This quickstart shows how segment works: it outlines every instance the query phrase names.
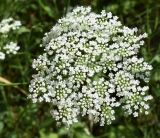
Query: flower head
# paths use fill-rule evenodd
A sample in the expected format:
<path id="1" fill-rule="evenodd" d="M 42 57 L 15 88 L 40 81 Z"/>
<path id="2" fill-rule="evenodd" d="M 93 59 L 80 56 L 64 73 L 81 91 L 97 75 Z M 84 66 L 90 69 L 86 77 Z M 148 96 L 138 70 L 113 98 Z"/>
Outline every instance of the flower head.
<path id="1" fill-rule="evenodd" d="M 21 22 L 17 20 L 14 20 L 14 19 L 10 17 L 11 18 L 3 19 L 0 23 L 0 33 L 4 34 L 9 32 L 11 30 L 15 30 L 17 29 L 21 26 Z"/>
<path id="2" fill-rule="evenodd" d="M 5 55 L 16 54 L 17 52 L 20 48 L 19 45 L 18 47 L 16 42 L 12 42 L 12 37 L 13 39 L 12 32 L 17 30 L 21 26 L 21 22 L 17 20 L 15 20 L 12 18 L 6 18 L 8 19 L 3 19 L 0 23 L 0 41 L 1 39 L 0 46 L 0 60 L 4 60 L 5 59 Z"/>
<path id="3" fill-rule="evenodd" d="M 109 124 L 115 119 L 116 108 L 121 107 L 125 114 L 133 115 L 135 118 L 141 113 L 148 113 L 149 106 L 147 101 L 152 99 L 152 96 L 148 95 L 147 94 L 148 87 L 143 85 L 149 78 L 149 73 L 152 68 L 152 66 L 147 63 L 141 58 L 138 55 L 140 47 L 145 42 L 141 39 L 146 38 L 146 34 L 138 35 L 137 28 L 131 29 L 122 25 L 117 16 L 113 16 L 112 13 L 107 13 L 103 10 L 100 14 L 92 13 L 90 7 L 78 7 L 66 15 L 66 17 L 59 19 L 57 24 L 53 27 L 49 33 L 46 33 L 41 46 L 45 49 L 43 54 L 33 61 L 33 67 L 38 73 L 34 75 L 29 87 L 30 93 L 29 97 L 35 102 L 48 102 L 56 106 L 51 112 L 51 113 L 56 120 L 69 126 L 76 122 L 83 116 L 87 116 L 95 122 L 100 122 L 100 125 Z"/>

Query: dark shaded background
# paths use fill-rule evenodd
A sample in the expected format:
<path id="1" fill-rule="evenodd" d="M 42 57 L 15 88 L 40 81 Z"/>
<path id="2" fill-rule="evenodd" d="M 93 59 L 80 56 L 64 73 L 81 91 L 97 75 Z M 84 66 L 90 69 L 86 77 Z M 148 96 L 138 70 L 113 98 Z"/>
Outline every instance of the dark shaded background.
<path id="1" fill-rule="evenodd" d="M 24 28 L 19 31 L 18 41 L 21 49 L 18 55 L 11 57 L 0 63 L 0 76 L 11 82 L 12 84 L 0 83 L 0 138 L 78 138 L 150 138 L 160 138 L 160 0 L 0 0 L 0 21 L 4 18 L 11 17 L 21 20 Z M 141 53 L 147 62 L 153 65 L 153 69 L 150 82 L 150 89 L 149 93 L 153 95 L 154 99 L 151 104 L 151 113 L 147 116 L 141 116 L 137 118 L 127 117 L 123 117 L 120 111 L 117 118 L 110 126 L 100 127 L 95 124 L 91 133 L 88 131 L 87 124 L 81 123 L 76 124 L 71 130 L 67 130 L 63 127 L 57 127 L 49 112 L 49 105 L 45 104 L 33 104 L 25 97 L 27 97 L 24 93 L 28 94 L 28 87 L 32 72 L 31 66 L 32 60 L 38 56 L 43 51 L 39 47 L 42 38 L 45 32 L 49 31 L 59 18 L 65 16 L 66 12 L 78 5 L 88 6 L 87 5 L 92 6 L 93 10 L 98 13 L 103 9 L 108 12 L 110 11 L 115 15 L 119 16 L 121 22 L 125 25 L 131 27 L 138 27 L 141 32 L 147 32 L 149 36 L 148 37 L 145 44 L 141 49 Z"/>

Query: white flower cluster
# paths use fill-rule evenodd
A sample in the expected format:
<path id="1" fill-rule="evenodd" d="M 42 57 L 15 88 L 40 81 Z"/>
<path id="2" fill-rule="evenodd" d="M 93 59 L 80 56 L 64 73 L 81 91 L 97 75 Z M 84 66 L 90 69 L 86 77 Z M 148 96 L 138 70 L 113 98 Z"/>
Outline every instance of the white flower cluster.
<path id="1" fill-rule="evenodd" d="M 3 49 L 6 50 L 6 54 L 17 54 L 17 52 L 20 48 L 21 47 L 17 46 L 17 43 L 11 42 L 10 43 L 5 45 Z"/>
<path id="2" fill-rule="evenodd" d="M 51 113 L 58 122 L 65 124 L 69 126 L 78 121 L 81 117 L 86 116 L 93 122 L 98 122 L 101 124 L 99 125 L 110 124 L 115 118 L 116 107 L 121 107 L 125 114 L 132 115 L 136 117 L 141 113 L 149 114 L 148 113 L 149 106 L 148 101 L 152 99 L 152 96 L 148 95 L 147 96 L 148 86 L 144 86 L 149 80 L 149 76 L 152 66 L 145 62 L 143 58 L 139 58 L 139 48 L 145 43 L 142 39 L 146 37 L 146 33 L 141 35 L 137 34 L 137 28 L 131 29 L 122 25 L 117 16 L 112 16 L 112 13 L 107 13 L 103 10 L 100 14 L 92 13 L 90 7 L 78 7 L 66 15 L 66 17 L 59 19 L 58 23 L 53 27 L 49 33 L 46 33 L 41 46 L 44 47 L 44 54 L 39 56 L 38 58 L 33 61 L 33 68 L 36 70 L 37 74 L 33 75 L 29 88 L 30 93 L 29 97 L 35 102 L 48 102 L 55 106 Z"/>
<path id="3" fill-rule="evenodd" d="M 13 19 L 14 18 L 9 18 L 7 19 L 3 19 L 0 23 L 0 42 L 1 40 L 0 45 L 0 60 L 4 60 L 5 59 L 5 55 L 16 54 L 17 52 L 20 48 L 21 47 L 17 46 L 17 43 L 11 41 L 9 37 L 11 33 L 10 32 L 10 31 L 14 31 L 18 29 L 19 29 L 20 25 L 21 27 L 21 22 Z M 8 42 L 8 40 L 10 41 L 12 42 Z"/>
<path id="4" fill-rule="evenodd" d="M 21 22 L 13 19 L 14 18 L 6 18 L 8 19 L 3 19 L 0 23 L 0 33 L 4 33 L 2 34 L 7 33 L 8 33 L 12 30 L 16 30 L 17 29 L 21 26 Z"/>

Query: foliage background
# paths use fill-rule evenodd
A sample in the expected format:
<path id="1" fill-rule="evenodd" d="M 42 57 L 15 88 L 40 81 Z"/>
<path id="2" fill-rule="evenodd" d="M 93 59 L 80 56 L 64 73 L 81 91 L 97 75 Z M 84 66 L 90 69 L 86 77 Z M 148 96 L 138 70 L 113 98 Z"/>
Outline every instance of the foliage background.
<path id="1" fill-rule="evenodd" d="M 8 58 L 4 61 L 0 63 L 0 80 L 1 78 L 0 87 L 0 138 L 74 138 L 156 138 L 160 137 L 160 1 L 158 0 L 0 0 L 0 21 L 4 18 L 11 17 L 21 20 L 24 27 L 18 31 L 18 41 L 21 48 L 19 54 Z M 91 5 L 95 12 L 99 12 L 104 8 L 107 12 L 111 11 L 115 15 L 119 16 L 123 24 L 130 27 L 134 27 L 137 26 L 142 32 L 146 32 L 150 35 L 146 40 L 146 44 L 141 49 L 141 53 L 146 60 L 153 65 L 153 69 L 150 82 L 150 89 L 149 93 L 155 98 L 151 104 L 151 113 L 147 116 L 141 116 L 137 118 L 128 117 L 128 118 L 121 116 L 109 126 L 101 127 L 94 125 L 92 130 L 89 131 L 87 123 L 79 123 L 75 125 L 70 130 L 66 130 L 65 127 L 57 127 L 49 112 L 49 105 L 45 104 L 32 104 L 27 98 L 28 86 L 32 73 L 31 64 L 33 59 L 37 57 L 43 51 L 39 47 L 42 38 L 45 32 L 49 31 L 59 18 L 65 16 L 66 12 L 78 5 Z"/>

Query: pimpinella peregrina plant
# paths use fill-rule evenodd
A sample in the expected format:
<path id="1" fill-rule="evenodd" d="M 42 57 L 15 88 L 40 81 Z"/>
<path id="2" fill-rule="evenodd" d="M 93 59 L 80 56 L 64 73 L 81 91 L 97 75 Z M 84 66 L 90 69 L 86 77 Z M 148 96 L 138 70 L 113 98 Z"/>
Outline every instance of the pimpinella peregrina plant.
<path id="1" fill-rule="evenodd" d="M 152 95 L 147 95 L 148 87 L 146 83 L 149 81 L 149 76 L 152 66 L 145 62 L 144 59 L 139 57 L 139 49 L 144 43 L 143 39 L 148 36 L 146 33 L 138 35 L 137 28 L 131 29 L 122 25 L 117 16 L 112 16 L 112 13 L 103 11 L 99 14 L 93 13 L 90 7 L 77 7 L 63 18 L 58 20 L 58 23 L 53 27 L 49 33 L 46 33 L 41 46 L 44 48 L 44 53 L 36 59 L 34 59 L 32 67 L 36 70 L 37 74 L 34 74 L 29 87 L 30 94 L 29 97 L 34 102 L 47 102 L 54 106 L 51 112 L 52 115 L 58 123 L 62 123 L 69 126 L 86 116 L 95 123 L 99 122 L 102 126 L 106 124 L 110 124 L 115 118 L 115 112 L 117 107 L 122 109 L 125 115 L 132 115 L 136 118 L 140 113 L 149 114 L 149 105 L 148 101 L 152 99 Z"/>
<path id="2" fill-rule="evenodd" d="M 15 41 L 16 41 L 15 38 L 16 38 L 15 36 L 17 35 L 13 35 L 13 31 L 14 32 L 21 26 L 21 22 L 17 20 L 15 20 L 12 18 L 6 18 L 8 19 L 3 19 L 0 23 L 0 60 L 4 60 L 7 54 L 8 55 L 17 54 L 17 52 L 20 48 Z"/>

